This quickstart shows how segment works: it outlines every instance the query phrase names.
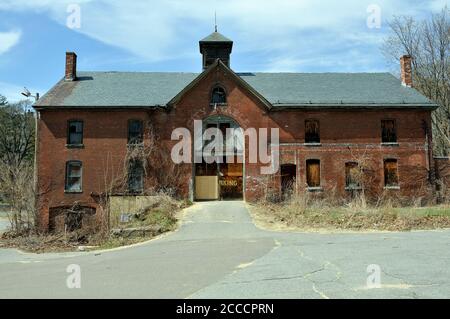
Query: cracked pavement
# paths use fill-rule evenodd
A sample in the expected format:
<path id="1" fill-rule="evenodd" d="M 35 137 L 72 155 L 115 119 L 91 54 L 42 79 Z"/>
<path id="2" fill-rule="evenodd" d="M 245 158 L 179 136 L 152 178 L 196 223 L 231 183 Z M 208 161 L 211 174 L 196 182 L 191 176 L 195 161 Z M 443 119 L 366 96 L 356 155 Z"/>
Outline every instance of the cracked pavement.
<path id="1" fill-rule="evenodd" d="M 197 203 L 185 212 L 182 225 L 178 231 L 144 244 L 111 251 L 38 255 L 20 253 L 15 250 L 0 249 L 0 298 L 43 298 L 280 298 L 450 298 L 450 230 L 391 233 L 289 233 L 264 231 L 254 227 L 244 202 L 236 201 Z M 81 289 L 69 289 L 66 285 L 67 274 L 66 269 L 69 264 L 78 264 L 81 268 Z M 369 265 L 378 265 L 380 270 L 380 285 L 376 288 L 369 288 L 366 283 L 371 274 L 367 270 Z"/>

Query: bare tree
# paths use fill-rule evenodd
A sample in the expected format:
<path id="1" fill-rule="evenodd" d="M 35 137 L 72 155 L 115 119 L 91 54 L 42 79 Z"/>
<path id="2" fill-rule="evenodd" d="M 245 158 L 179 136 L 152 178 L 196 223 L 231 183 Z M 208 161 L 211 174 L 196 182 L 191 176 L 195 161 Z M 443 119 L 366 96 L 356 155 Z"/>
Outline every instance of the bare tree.
<path id="1" fill-rule="evenodd" d="M 35 221 L 35 194 L 33 178 L 34 176 L 33 164 L 29 162 L 24 163 L 19 166 L 13 165 L 9 165 L 3 162 L 0 162 L 0 192 L 2 193 L 10 208 L 8 213 L 8 217 L 11 225 L 11 230 L 19 234 L 31 231 L 34 229 Z"/>
<path id="2" fill-rule="evenodd" d="M 18 167 L 25 162 L 32 162 L 34 157 L 35 127 L 35 122 L 34 115 L 29 109 L 30 101 L 22 101 L 15 104 L 5 104 L 5 106 L 0 107 L 0 161 L 4 162 L 4 163 Z"/>
<path id="3" fill-rule="evenodd" d="M 450 9 L 446 7 L 439 13 L 434 15 L 428 20 L 418 21 L 411 17 L 406 16 L 394 17 L 390 24 L 391 34 L 385 41 L 382 50 L 388 60 L 397 64 L 400 56 L 404 54 L 409 54 L 412 58 L 412 62 L 414 83 L 414 87 L 426 96 L 437 103 L 439 107 L 432 115 L 434 139 L 434 147 L 436 154 L 445 155 L 449 155 L 450 151 Z"/>
<path id="4" fill-rule="evenodd" d="M 109 233 L 111 220 L 110 203 L 110 197 L 118 195 L 143 196 L 164 193 L 171 196 L 177 196 L 184 182 L 182 178 L 182 167 L 173 163 L 170 156 L 170 150 L 165 148 L 162 144 L 151 123 L 147 123 L 145 132 L 143 133 L 142 143 L 131 143 L 127 145 L 127 150 L 124 158 L 117 162 L 113 160 L 112 154 L 107 153 L 103 164 L 103 178 L 101 187 L 103 191 L 99 194 L 95 194 L 101 210 L 102 218 L 102 224 L 101 229 L 107 234 Z M 141 191 L 137 192 L 130 191 L 130 184 L 132 176 L 130 174 L 132 162 L 139 162 L 143 170 L 143 187 Z"/>
<path id="5" fill-rule="evenodd" d="M 34 203 L 35 199 L 33 167 L 35 126 L 33 113 L 28 108 L 30 104 L 28 101 L 23 101 L 16 104 L 8 104 L 7 101 L 0 96 L 0 103 L 4 104 L 0 108 L 0 193 L 5 201 L 10 205 L 10 212 L 8 216 L 11 222 L 12 230 L 18 232 L 27 231 L 33 228 L 35 220 L 35 214 Z"/>

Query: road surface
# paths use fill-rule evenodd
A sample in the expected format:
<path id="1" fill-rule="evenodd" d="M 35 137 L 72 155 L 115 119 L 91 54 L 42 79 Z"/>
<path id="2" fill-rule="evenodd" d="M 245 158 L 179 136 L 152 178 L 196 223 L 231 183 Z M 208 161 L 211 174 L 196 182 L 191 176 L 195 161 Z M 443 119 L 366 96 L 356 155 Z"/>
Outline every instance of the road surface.
<path id="1" fill-rule="evenodd" d="M 227 202 L 199 202 L 187 210 L 180 230 L 142 245 L 109 251 L 38 255 L 21 253 L 15 250 L 0 249 L 0 298 L 202 298 L 450 298 L 450 230 L 397 233 L 352 233 L 332 234 L 268 232 L 255 227 L 243 202 Z M 66 272 L 70 265 L 79 266 L 80 275 Z M 74 278 L 79 278 L 80 288 L 69 288 L 67 284 L 70 275 L 69 286 L 74 287 Z"/>

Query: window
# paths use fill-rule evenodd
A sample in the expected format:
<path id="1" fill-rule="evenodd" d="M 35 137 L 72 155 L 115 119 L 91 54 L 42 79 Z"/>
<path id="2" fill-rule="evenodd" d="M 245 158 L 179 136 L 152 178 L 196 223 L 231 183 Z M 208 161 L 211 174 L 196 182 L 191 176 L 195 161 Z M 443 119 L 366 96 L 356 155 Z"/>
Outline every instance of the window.
<path id="1" fill-rule="evenodd" d="M 131 160 L 129 164 L 128 179 L 128 191 L 132 193 L 141 193 L 143 190 L 144 175 L 144 171 L 143 164 L 141 160 Z"/>
<path id="2" fill-rule="evenodd" d="M 320 160 L 316 160 L 312 159 L 313 160 L 307 160 L 306 163 L 307 179 L 307 183 L 308 187 L 320 187 Z"/>
<path id="3" fill-rule="evenodd" d="M 128 123 L 128 144 L 139 144 L 143 143 L 143 122 L 139 120 L 130 120 Z"/>
<path id="4" fill-rule="evenodd" d="M 65 191 L 70 192 L 81 192 L 82 190 L 82 163 L 79 161 L 69 161 L 66 165 L 66 174 Z"/>
<path id="5" fill-rule="evenodd" d="M 345 166 L 346 188 L 353 189 L 355 189 L 360 188 L 360 170 L 357 162 L 349 162 L 345 164 Z"/>
<path id="6" fill-rule="evenodd" d="M 382 126 L 382 143 L 397 143 L 396 123 L 395 120 L 382 120 L 381 124 Z"/>
<path id="7" fill-rule="evenodd" d="M 305 123 L 305 143 L 320 143 L 319 121 L 315 120 L 306 120 Z"/>
<path id="8" fill-rule="evenodd" d="M 388 187 L 397 187 L 398 185 L 398 177 L 397 160 L 395 159 L 386 159 L 384 162 L 384 174 L 385 186 Z"/>
<path id="9" fill-rule="evenodd" d="M 70 232 L 75 231 L 85 226 L 88 226 L 95 222 L 95 218 L 94 217 L 96 212 L 95 208 L 84 206 L 79 205 L 75 203 L 75 204 L 68 206 L 57 207 L 53 207 L 49 209 L 49 218 L 48 229 L 50 233 L 55 233 Z"/>
<path id="10" fill-rule="evenodd" d="M 227 103 L 226 98 L 226 94 L 225 90 L 221 87 L 220 86 L 216 86 L 212 91 L 211 102 L 211 104 L 216 105 L 223 105 Z"/>
<path id="11" fill-rule="evenodd" d="M 282 165 L 281 166 L 281 188 L 282 194 L 290 195 L 295 189 L 296 179 L 296 165 L 294 164 L 284 164 Z"/>
<path id="12" fill-rule="evenodd" d="M 82 145 L 83 143 L 83 122 L 78 120 L 72 120 L 68 122 L 68 129 L 67 144 L 70 145 Z"/>

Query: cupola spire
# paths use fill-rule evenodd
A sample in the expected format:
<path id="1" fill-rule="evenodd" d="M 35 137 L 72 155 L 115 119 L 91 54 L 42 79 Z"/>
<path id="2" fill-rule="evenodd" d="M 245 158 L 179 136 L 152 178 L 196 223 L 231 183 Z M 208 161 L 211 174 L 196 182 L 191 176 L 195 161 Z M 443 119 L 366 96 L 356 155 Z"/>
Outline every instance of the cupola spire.
<path id="1" fill-rule="evenodd" d="M 215 10 L 215 32 L 217 33 L 218 32 L 217 29 L 217 14 Z"/>

